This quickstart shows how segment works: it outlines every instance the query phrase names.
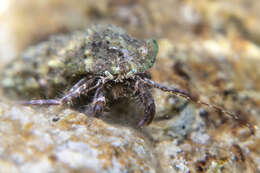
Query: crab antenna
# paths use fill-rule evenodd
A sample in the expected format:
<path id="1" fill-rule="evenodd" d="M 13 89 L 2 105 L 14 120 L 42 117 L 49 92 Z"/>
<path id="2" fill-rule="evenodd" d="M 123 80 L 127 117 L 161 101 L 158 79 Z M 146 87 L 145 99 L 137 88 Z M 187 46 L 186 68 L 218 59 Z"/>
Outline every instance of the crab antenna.
<path id="1" fill-rule="evenodd" d="M 140 80 L 150 86 L 161 90 L 166 92 L 170 92 L 176 95 L 184 98 L 198 104 L 207 106 L 208 107 L 217 111 L 219 111 L 223 113 L 227 116 L 236 120 L 239 120 L 239 116 L 220 107 L 212 104 L 210 104 L 206 102 L 199 100 L 199 98 L 195 96 L 193 96 L 189 93 L 183 90 L 173 87 L 164 86 L 160 84 L 155 82 L 152 80 L 145 78 L 139 78 Z"/>

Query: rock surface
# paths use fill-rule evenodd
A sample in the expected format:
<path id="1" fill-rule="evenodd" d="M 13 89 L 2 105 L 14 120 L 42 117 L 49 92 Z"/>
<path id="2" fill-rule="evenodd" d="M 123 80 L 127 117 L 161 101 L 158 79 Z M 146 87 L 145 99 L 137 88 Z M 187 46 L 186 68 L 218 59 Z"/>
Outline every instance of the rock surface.
<path id="1" fill-rule="evenodd" d="M 157 161 L 155 156 L 151 149 L 151 144 L 141 133 L 136 130 L 127 128 L 123 126 L 110 125 L 101 120 L 90 118 L 82 114 L 77 113 L 71 110 L 65 109 L 58 111 L 54 109 L 35 109 L 18 106 L 11 107 L 1 102 L 0 129 L 1 138 L 0 147 L 0 172 L 22 172 L 26 173 L 35 172 L 76 172 L 74 171 L 84 172 L 157 172 Z"/>
<path id="2" fill-rule="evenodd" d="M 260 5 L 258 0 L 247 1 L 235 0 L 228 1 L 224 0 L 214 1 L 207 0 L 187 1 L 168 0 L 158 1 L 133 1 L 129 0 L 107 1 L 79 0 L 77 4 L 69 0 L 62 1 L 58 0 L 36 1 L 25 0 L 19 1 L 11 0 L 11 4 L 6 14 L 0 14 L 0 29 L 5 28 L 11 38 L 8 42 L 0 43 L 17 51 L 8 52 L 12 55 L 17 54 L 29 45 L 45 39 L 52 33 L 67 32 L 85 27 L 90 23 L 113 23 L 123 27 L 133 35 L 139 38 L 156 37 L 159 44 L 159 54 L 156 62 L 151 71 L 154 80 L 167 85 L 173 85 L 189 91 L 199 96 L 201 100 L 221 106 L 237 115 L 236 117 L 225 115 L 203 106 L 194 104 L 175 96 L 156 90 L 152 90 L 156 102 L 157 112 L 155 119 L 151 125 L 142 129 L 137 129 L 134 124 L 140 116 L 137 112 L 112 112 L 99 119 L 93 118 L 62 107 L 41 108 L 37 107 L 24 107 L 14 104 L 7 98 L 1 97 L 0 108 L 0 172 L 142 172 L 244 172 L 260 172 L 260 128 L 260 68 L 260 18 L 259 11 Z M 1 60 L 8 62 L 6 51 L 0 50 Z"/>

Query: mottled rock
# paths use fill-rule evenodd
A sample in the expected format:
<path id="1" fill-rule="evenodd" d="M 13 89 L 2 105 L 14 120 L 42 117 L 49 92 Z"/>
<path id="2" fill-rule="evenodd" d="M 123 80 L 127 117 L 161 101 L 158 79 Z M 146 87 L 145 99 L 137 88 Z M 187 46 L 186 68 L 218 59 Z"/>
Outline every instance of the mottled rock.
<path id="1" fill-rule="evenodd" d="M 154 154 L 151 150 L 151 146 L 144 136 L 134 129 L 121 126 L 110 125 L 100 120 L 83 115 L 68 109 L 58 110 L 60 108 L 40 109 L 33 109 L 28 107 L 14 106 L 11 107 L 1 102 L 0 107 L 0 134 L 1 138 L 0 145 L 0 172 L 74 172 L 72 171 L 84 172 L 157 172 L 157 161 Z"/>

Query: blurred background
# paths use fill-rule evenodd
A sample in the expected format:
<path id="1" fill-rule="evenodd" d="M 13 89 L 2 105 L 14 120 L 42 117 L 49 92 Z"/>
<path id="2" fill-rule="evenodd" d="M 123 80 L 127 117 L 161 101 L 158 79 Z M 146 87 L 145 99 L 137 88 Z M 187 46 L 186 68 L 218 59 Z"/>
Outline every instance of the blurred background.
<path id="1" fill-rule="evenodd" d="M 27 47 L 48 39 L 50 35 L 61 33 L 68 33 L 75 30 L 82 30 L 94 23 L 110 23 L 120 26 L 126 30 L 133 36 L 139 39 L 156 38 L 159 45 L 159 53 L 155 64 L 151 71 L 153 80 L 170 85 L 174 85 L 197 94 L 205 101 L 216 104 L 241 115 L 236 122 L 231 118 L 209 109 L 189 107 L 181 109 L 176 103 L 182 102 L 168 94 L 155 90 L 153 94 L 157 105 L 157 112 L 155 120 L 141 135 L 130 128 L 120 127 L 94 120 L 98 122 L 78 136 L 77 140 L 85 144 L 89 142 L 82 140 L 85 133 L 92 130 L 106 138 L 110 135 L 116 139 L 117 133 L 109 132 L 109 128 L 118 128 L 117 132 L 122 130 L 124 138 L 120 140 L 132 139 L 125 143 L 134 147 L 124 148 L 126 145 L 118 145 L 131 153 L 122 154 L 124 150 L 116 150 L 114 144 L 103 142 L 100 138 L 93 135 L 100 147 L 98 151 L 103 153 L 102 157 L 95 157 L 97 165 L 84 161 L 89 159 L 88 153 L 81 152 L 82 145 L 66 145 L 63 150 L 70 148 L 68 153 L 58 153 L 56 149 L 60 144 L 52 145 L 48 151 L 35 148 L 41 157 L 31 158 L 21 152 L 23 157 L 29 160 L 20 165 L 8 158 L 14 154 L 10 149 L 0 164 L 9 166 L 10 170 L 26 170 L 25 163 L 34 163 L 26 167 L 35 169 L 44 168 L 42 172 L 52 172 L 48 169 L 59 171 L 65 164 L 68 169 L 64 172 L 84 172 L 90 167 L 92 172 L 112 172 L 112 167 L 123 172 L 125 167 L 134 172 L 213 172 L 217 170 L 225 172 L 260 172 L 260 133 L 257 127 L 260 125 L 260 6 L 260 0 L 98 0 L 0 0 L 0 68 L 15 60 Z M 24 131 L 18 130 L 7 135 L 3 133 L 2 137 L 7 140 L 6 145 L 16 151 L 16 138 L 8 141 L 11 134 L 24 136 Z M 51 130 L 37 130 L 47 134 L 57 128 L 61 128 L 66 133 L 71 132 L 68 127 L 73 126 L 66 121 L 61 125 L 46 127 Z M 147 143 L 139 143 L 144 149 L 138 151 L 136 156 L 130 152 L 137 147 L 132 143 L 141 139 Z M 118 123 L 131 119 L 131 117 L 117 115 L 114 119 L 120 119 Z M 125 159 L 129 157 L 137 158 L 138 162 L 133 163 Z M 41 127 L 37 120 L 32 120 L 35 128 Z M 0 143 L 0 157 L 2 147 L 4 151 L 7 147 Z M 59 142 L 60 138 L 51 133 L 49 134 Z M 21 144 L 27 149 L 28 140 Z M 4 113 L 12 118 L 11 112 Z M 83 148 L 92 152 L 93 148 L 89 149 Z M 112 164 L 111 158 L 116 158 Z M 56 114 L 56 110 L 50 113 Z M 29 113 L 23 113 L 25 117 Z M 38 136 L 39 140 L 45 140 Z M 65 131 L 62 126 L 66 126 Z M 104 160 L 106 164 L 102 165 Z M 76 153 L 80 155 L 72 155 Z M 95 158 L 91 155 L 91 159 Z"/>
<path id="2" fill-rule="evenodd" d="M 224 0 L 195 0 L 166 0 L 160 1 L 150 0 L 146 1 L 142 0 L 101 0 L 97 1 L 93 0 L 78 0 L 74 1 L 68 0 L 22 0 L 1 0 L 0 9 L 0 18 L 1 40 L 0 52 L 1 58 L 6 57 L 13 57 L 19 54 L 23 49 L 40 41 L 47 39 L 49 35 L 57 33 L 68 32 L 72 30 L 85 28 L 91 23 L 103 22 L 116 24 L 121 26 L 127 30 L 133 35 L 139 38 L 145 38 L 149 37 L 173 39 L 177 42 L 180 40 L 199 39 L 203 39 L 209 41 L 207 46 L 211 46 L 214 51 L 221 51 L 222 54 L 227 55 L 229 50 L 234 48 L 238 51 L 247 51 L 248 45 L 252 56 L 258 56 L 258 48 L 253 48 L 260 43 L 260 16 L 259 12 L 260 6 L 260 2 L 256 0 L 232 0 L 228 1 Z M 219 43 L 212 42 L 212 38 Z"/>

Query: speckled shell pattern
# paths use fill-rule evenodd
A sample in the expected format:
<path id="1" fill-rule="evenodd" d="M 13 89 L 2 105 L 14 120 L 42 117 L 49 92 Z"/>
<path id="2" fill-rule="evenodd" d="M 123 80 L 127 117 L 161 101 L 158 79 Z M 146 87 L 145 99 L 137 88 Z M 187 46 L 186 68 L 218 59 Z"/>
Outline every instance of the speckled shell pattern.
<path id="1" fill-rule="evenodd" d="M 154 52 L 154 48 L 153 44 L 149 41 L 144 41 L 138 40 L 129 36 L 125 31 L 120 28 L 113 25 L 95 25 L 88 29 L 85 37 L 86 43 L 84 50 L 85 57 L 84 62 L 86 70 L 87 71 L 97 74 L 103 74 L 105 70 L 109 72 L 113 75 L 121 74 L 125 74 L 131 71 L 136 72 L 143 72 L 150 68 L 154 64 L 155 59 L 152 55 Z"/>

